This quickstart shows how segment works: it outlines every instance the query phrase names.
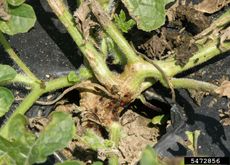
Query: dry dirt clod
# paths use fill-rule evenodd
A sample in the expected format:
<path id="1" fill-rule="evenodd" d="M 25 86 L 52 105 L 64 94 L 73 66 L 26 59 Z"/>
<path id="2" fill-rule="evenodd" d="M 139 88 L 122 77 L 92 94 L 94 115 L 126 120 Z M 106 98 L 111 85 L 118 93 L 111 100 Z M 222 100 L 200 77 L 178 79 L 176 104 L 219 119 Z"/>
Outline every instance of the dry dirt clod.
<path id="1" fill-rule="evenodd" d="M 198 50 L 197 46 L 193 43 L 193 39 L 191 35 L 188 33 L 184 32 L 182 33 L 176 30 L 175 30 L 168 28 L 162 28 L 160 34 L 160 36 L 156 35 L 155 35 L 149 40 L 145 43 L 139 46 L 138 48 L 144 50 L 148 57 L 152 59 L 154 59 L 161 60 L 169 57 L 170 55 L 175 53 L 175 58 L 177 61 L 177 65 L 182 65 L 186 64 L 188 60 L 193 54 L 195 52 Z"/>
<path id="2" fill-rule="evenodd" d="M 159 59 L 161 60 L 167 58 L 166 52 L 169 51 L 173 50 L 172 49 L 170 45 L 166 40 L 165 35 L 159 35 L 161 36 L 155 35 L 153 37 L 148 40 L 148 41 L 143 44 L 137 47 L 140 49 L 144 50 L 147 55 L 150 59 Z"/>
<path id="3" fill-rule="evenodd" d="M 190 97 L 194 100 L 197 105 L 201 106 L 201 104 L 203 97 L 207 94 L 205 92 L 194 90 L 188 89 L 188 91 L 190 95 Z"/>
<path id="4" fill-rule="evenodd" d="M 219 86 L 221 87 L 219 87 L 214 91 L 221 96 L 228 96 L 226 97 L 230 98 L 230 81 L 223 81 L 221 85 Z"/>
<path id="5" fill-rule="evenodd" d="M 175 19 L 180 19 L 185 26 L 185 27 L 188 26 L 189 30 L 192 30 L 192 33 L 200 33 L 200 32 L 208 27 L 209 27 L 210 23 L 211 23 L 210 19 L 203 14 L 203 13 L 196 10 L 190 7 L 182 5 L 181 5 L 176 8 L 176 15 Z"/>
<path id="6" fill-rule="evenodd" d="M 140 157 L 143 150 L 146 146 L 147 145 L 151 145 L 151 146 L 155 145 L 157 141 L 157 137 L 159 136 L 159 128 L 155 127 L 151 128 L 152 127 L 148 127 L 150 120 L 144 117 L 143 117 L 136 113 L 130 110 L 128 110 L 121 118 L 123 126 L 123 136 L 119 144 L 119 151 L 120 149 L 119 160 L 120 164 L 127 164 L 132 165 L 136 164 Z"/>
<path id="7" fill-rule="evenodd" d="M 221 118 L 221 122 L 223 125 L 224 126 L 230 126 L 230 109 L 229 109 L 226 111 L 225 111 L 222 109 L 220 109 L 219 112 L 219 117 Z"/>

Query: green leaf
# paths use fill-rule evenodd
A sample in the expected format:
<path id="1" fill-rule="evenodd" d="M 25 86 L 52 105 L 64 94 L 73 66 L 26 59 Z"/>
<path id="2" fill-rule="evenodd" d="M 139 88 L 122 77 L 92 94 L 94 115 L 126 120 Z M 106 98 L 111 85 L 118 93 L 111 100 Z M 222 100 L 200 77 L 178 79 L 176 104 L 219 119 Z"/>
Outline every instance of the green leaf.
<path id="1" fill-rule="evenodd" d="M 57 150 L 63 149 L 73 137 L 75 132 L 75 128 L 74 123 L 70 115 L 63 112 L 53 112 L 51 120 L 49 123 L 42 131 L 37 139 L 26 127 L 27 121 L 24 115 L 18 114 L 10 121 L 8 129 L 9 129 L 7 137 L 10 141 L 7 140 L 0 136 L 0 153 L 4 153 L 14 160 L 15 160 L 16 164 L 21 164 L 28 165 L 36 163 L 41 163 L 45 161 L 47 157 Z"/>
<path id="2" fill-rule="evenodd" d="M 158 124 L 161 125 L 165 123 L 168 119 L 168 116 L 167 116 L 163 114 L 164 115 L 160 115 L 156 116 L 152 119 L 152 123 L 154 124 Z"/>
<path id="3" fill-rule="evenodd" d="M 36 17 L 35 13 L 33 9 L 30 5 L 24 4 L 21 5 L 17 7 L 15 7 L 9 6 L 9 13 L 11 16 L 10 20 L 6 21 L 0 20 L 0 30 L 5 33 L 9 35 L 13 35 L 19 33 L 24 33 L 26 32 L 33 27 L 36 21 Z"/>
<path id="4" fill-rule="evenodd" d="M 122 9 L 119 14 L 119 17 L 117 14 L 114 16 L 115 22 L 121 31 L 125 33 L 129 33 L 127 32 L 135 25 L 135 21 L 131 19 L 127 21 L 126 20 L 126 16 L 124 11 Z"/>
<path id="5" fill-rule="evenodd" d="M 78 77 L 74 71 L 70 71 L 70 72 L 67 77 L 68 81 L 71 82 L 75 83 L 76 82 L 80 81 L 79 77 Z"/>
<path id="6" fill-rule="evenodd" d="M 13 68 L 7 65 L 4 65 L 0 64 L 0 82 L 7 81 L 14 79 L 17 73 Z"/>
<path id="7" fill-rule="evenodd" d="M 32 145 L 36 139 L 36 136 L 29 131 L 26 126 L 27 124 L 27 120 L 25 116 L 21 115 L 17 115 L 17 116 L 13 118 L 13 119 L 10 123 L 8 129 L 9 130 L 7 135 L 6 138 L 14 141 L 14 143 L 21 143 L 28 146 Z"/>
<path id="8" fill-rule="evenodd" d="M 68 142 L 72 139 L 75 133 L 75 128 L 74 123 L 71 116 L 68 114 L 61 112 L 56 112 L 52 114 L 52 119 L 51 121 L 45 129 L 40 134 L 32 151 L 31 158 L 31 164 L 34 163 L 33 159 L 35 159 L 37 163 L 41 163 L 45 161 L 47 156 L 51 154 L 55 151 L 63 148 L 67 146 Z"/>
<path id="9" fill-rule="evenodd" d="M 109 158 L 109 165 L 119 165 L 119 160 L 117 155 L 111 155 Z"/>
<path id="10" fill-rule="evenodd" d="M 148 32 L 156 29 L 163 25 L 165 22 L 165 5 L 175 0 L 122 0 L 122 1 L 128 10 L 131 16 L 137 23 L 137 27 L 142 30 Z"/>
<path id="11" fill-rule="evenodd" d="M 4 164 L 5 163 L 6 165 L 10 164 L 11 165 L 12 163 L 12 165 L 16 164 L 14 165 L 18 164 L 16 162 L 16 160 L 12 159 L 14 158 L 10 156 L 12 155 L 16 155 L 16 151 L 17 152 L 19 151 L 16 149 L 14 149 L 14 147 L 11 142 L 7 140 L 0 136 L 0 164 Z M 11 161 L 11 164 L 10 163 Z"/>
<path id="12" fill-rule="evenodd" d="M 25 0 L 7 0 L 8 3 L 13 6 L 18 6 L 25 2 Z"/>
<path id="13" fill-rule="evenodd" d="M 14 97 L 12 93 L 9 89 L 2 87 L 0 87 L 0 117 L 4 116 L 6 112 L 8 112 L 14 100 Z"/>
<path id="14" fill-rule="evenodd" d="M 105 149 L 106 147 L 104 143 L 104 139 L 100 137 L 91 130 L 89 128 L 84 135 L 85 136 L 81 137 L 81 140 L 92 149 L 95 150 L 101 149 Z"/>
<path id="15" fill-rule="evenodd" d="M 3 165 L 16 165 L 16 162 L 7 154 L 5 154 L 5 152 L 0 151 L 0 164 Z"/>
<path id="16" fill-rule="evenodd" d="M 76 160 L 68 160 L 62 163 L 58 163 L 54 165 L 84 165 L 84 163 L 80 161 Z"/>
<path id="17" fill-rule="evenodd" d="M 141 157 L 140 164 L 141 165 L 161 165 L 161 163 L 160 163 L 154 150 L 151 146 L 148 145 L 144 150 Z"/>

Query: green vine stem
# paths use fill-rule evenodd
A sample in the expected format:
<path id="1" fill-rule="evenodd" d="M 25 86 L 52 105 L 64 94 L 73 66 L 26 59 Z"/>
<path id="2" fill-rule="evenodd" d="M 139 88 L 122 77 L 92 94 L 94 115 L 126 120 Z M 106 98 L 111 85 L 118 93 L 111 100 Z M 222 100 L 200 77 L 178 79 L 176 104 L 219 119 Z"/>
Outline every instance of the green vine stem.
<path id="1" fill-rule="evenodd" d="M 8 133 L 8 124 L 12 119 L 15 115 L 20 114 L 25 114 L 26 111 L 33 105 L 35 101 L 39 99 L 42 94 L 63 88 L 74 85 L 76 83 L 78 83 L 84 80 L 92 77 L 93 76 L 83 69 L 81 70 L 79 70 L 79 74 L 77 75 L 79 78 L 77 82 L 69 82 L 67 76 L 61 77 L 53 80 L 47 81 L 49 82 L 44 82 L 44 87 L 43 87 L 39 84 L 33 84 L 33 86 L 32 90 L 24 99 L 20 104 L 9 118 L 6 123 L 7 124 L 4 124 L 0 130 L 0 134 L 4 137 L 6 137 Z"/>
<path id="2" fill-rule="evenodd" d="M 110 88 L 111 83 L 112 84 L 116 84 L 115 77 L 114 73 L 110 71 L 103 58 L 103 54 L 97 51 L 94 45 L 91 41 L 89 38 L 89 40 L 85 39 L 84 38 L 81 33 L 77 28 L 73 20 L 74 20 L 73 16 L 70 14 L 67 8 L 64 3 L 60 0 L 47 0 L 49 4 L 53 11 L 66 28 L 69 33 L 77 45 L 88 61 L 95 75 L 100 82 L 101 83 Z"/>
<path id="3" fill-rule="evenodd" d="M 170 80 L 173 85 L 174 88 L 180 88 L 193 89 L 199 91 L 204 91 L 212 93 L 216 93 L 213 91 L 219 87 L 210 83 L 196 80 L 185 78 L 173 78 Z"/>
<path id="4" fill-rule="evenodd" d="M 134 50 L 133 50 L 131 46 L 124 37 L 120 31 L 116 26 L 110 19 L 110 18 L 102 8 L 99 3 L 95 0 L 90 0 L 91 4 L 91 9 L 97 19 L 103 27 L 104 29 L 114 41 L 119 47 L 122 52 L 123 52 L 127 59 L 130 64 L 134 63 L 140 60 L 140 59 L 136 54 Z"/>
<path id="5" fill-rule="evenodd" d="M 168 77 L 172 77 L 177 74 L 196 66 L 203 63 L 220 54 L 223 53 L 218 47 L 217 45 L 219 44 L 218 40 L 216 40 L 211 43 L 202 47 L 200 50 L 192 56 L 184 67 L 174 64 L 177 62 L 173 59 L 170 59 L 166 61 L 154 61 L 164 72 Z M 138 85 L 137 81 L 138 82 L 142 81 L 139 79 L 142 78 L 143 82 L 141 86 L 141 91 L 143 91 L 153 85 L 156 81 L 157 80 L 153 80 L 145 82 L 144 79 L 153 77 L 151 78 L 157 79 L 163 82 L 162 78 L 158 70 L 152 65 L 145 63 L 147 64 L 139 64 L 138 69 L 139 67 L 139 71 L 138 73 L 135 77 L 134 76 L 132 81 L 134 85 Z M 230 49 L 230 43 L 224 43 L 223 47 L 224 47 L 226 51 Z M 187 88 L 188 84 L 181 82 L 179 87 L 182 88 Z M 197 88 L 197 86 L 195 83 L 191 83 L 189 88 Z M 174 83 L 172 80 L 172 85 L 177 87 L 177 84 L 174 85 Z M 197 83 L 201 85 L 203 84 L 201 83 Z"/>
<path id="6" fill-rule="evenodd" d="M 12 60 L 27 74 L 29 78 L 30 78 L 35 81 L 40 82 L 40 81 L 30 70 L 18 56 L 15 52 L 11 47 L 9 43 L 6 39 L 2 33 L 1 31 L 0 33 L 0 42 L 4 48 L 5 50 L 9 55 Z"/>
<path id="7" fill-rule="evenodd" d="M 1 82 L 0 85 L 13 84 L 11 83 L 15 84 L 14 83 L 23 85 L 27 86 L 32 87 L 36 84 L 38 83 L 32 80 L 27 76 L 21 74 L 17 74 L 13 80 L 8 81 L 4 82 Z"/>
<path id="8" fill-rule="evenodd" d="M 25 85 L 33 88 L 35 85 L 36 84 L 38 84 L 37 81 L 32 80 L 26 76 L 21 74 L 17 74 L 15 78 L 9 82 L 12 83 L 17 83 Z"/>
<path id="9" fill-rule="evenodd" d="M 205 45 L 198 49 L 200 50 L 192 56 L 186 64 L 186 65 L 182 67 L 182 66 L 174 64 L 177 62 L 175 60 L 167 61 L 156 61 L 156 62 L 168 76 L 172 76 L 177 74 L 194 67 L 207 61 L 218 55 L 222 55 L 221 54 L 230 50 L 230 42 L 223 43 L 223 45 L 221 45 L 222 49 L 219 48 L 219 40 L 214 40 L 214 41 Z M 223 50 L 225 51 L 222 51 Z"/>
<path id="10" fill-rule="evenodd" d="M 165 61 L 152 61 L 160 67 L 167 76 L 171 77 L 177 74 L 187 70 L 205 62 L 209 60 L 218 55 L 222 55 L 220 54 L 224 52 L 220 50 L 218 46 L 219 45 L 219 41 L 217 40 L 212 41 L 214 42 L 205 45 L 201 48 L 200 48 L 198 52 L 194 54 L 184 66 L 176 65 L 176 61 L 173 59 L 172 58 Z M 150 77 L 157 78 L 157 79 L 161 78 L 159 71 L 152 65 L 149 63 L 145 62 L 145 63 L 134 64 L 136 65 L 132 66 L 139 70 L 138 77 L 146 78 Z M 229 43 L 225 43 L 221 46 L 225 48 L 223 49 L 226 51 L 230 50 L 230 43 L 228 42 Z"/>

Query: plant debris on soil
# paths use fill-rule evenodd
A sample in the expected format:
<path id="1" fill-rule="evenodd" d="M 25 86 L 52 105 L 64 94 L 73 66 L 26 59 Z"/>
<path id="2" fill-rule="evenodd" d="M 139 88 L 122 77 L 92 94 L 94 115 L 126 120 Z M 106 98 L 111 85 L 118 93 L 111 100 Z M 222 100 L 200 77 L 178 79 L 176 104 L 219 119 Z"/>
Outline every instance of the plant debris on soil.
<path id="1" fill-rule="evenodd" d="M 203 13 L 196 10 L 188 6 L 178 5 L 174 10 L 173 17 L 171 14 L 171 20 L 165 26 L 158 30 L 157 34 L 154 34 L 153 37 L 143 44 L 137 47 L 146 53 L 148 57 L 152 59 L 156 59 L 160 60 L 165 59 L 175 54 L 175 59 L 177 60 L 177 64 L 182 66 L 186 64 L 189 58 L 193 56 L 193 53 L 197 51 L 198 49 L 194 42 L 193 36 L 199 33 L 210 25 L 211 21 L 209 17 L 205 16 Z"/>

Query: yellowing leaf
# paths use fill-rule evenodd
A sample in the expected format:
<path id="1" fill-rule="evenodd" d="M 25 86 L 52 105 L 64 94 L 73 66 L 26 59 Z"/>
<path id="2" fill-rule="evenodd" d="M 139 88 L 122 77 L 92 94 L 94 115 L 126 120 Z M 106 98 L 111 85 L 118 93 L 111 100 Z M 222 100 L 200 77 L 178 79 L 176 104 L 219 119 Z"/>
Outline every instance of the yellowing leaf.
<path id="1" fill-rule="evenodd" d="M 222 96 L 228 96 L 226 97 L 230 98 L 230 81 L 223 81 L 221 85 L 220 84 L 220 88 L 219 86 L 215 91 L 216 93 Z"/>

